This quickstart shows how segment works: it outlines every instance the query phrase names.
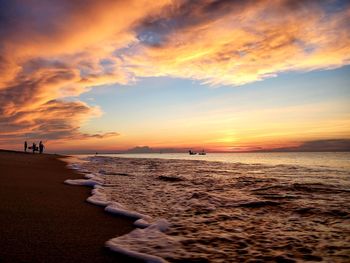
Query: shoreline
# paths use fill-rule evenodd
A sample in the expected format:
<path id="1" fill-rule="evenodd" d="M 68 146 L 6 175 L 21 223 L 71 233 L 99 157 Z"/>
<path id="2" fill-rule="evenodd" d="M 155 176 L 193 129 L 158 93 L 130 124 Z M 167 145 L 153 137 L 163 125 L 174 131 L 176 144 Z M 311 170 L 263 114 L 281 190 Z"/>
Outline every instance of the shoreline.
<path id="1" fill-rule="evenodd" d="M 66 156 L 46 154 L 35 154 L 4 150 L 0 150 L 0 168 L 1 172 L 0 197 L 1 201 L 0 210 L 0 259 L 1 263 L 10 262 L 138 262 L 143 262 L 111 251 L 104 246 L 106 240 L 126 234 L 135 229 L 132 220 L 105 212 L 102 208 L 85 202 L 91 194 L 91 187 L 73 187 L 63 183 L 68 179 L 82 179 L 82 175 L 66 167 L 66 163 L 61 159 Z"/>

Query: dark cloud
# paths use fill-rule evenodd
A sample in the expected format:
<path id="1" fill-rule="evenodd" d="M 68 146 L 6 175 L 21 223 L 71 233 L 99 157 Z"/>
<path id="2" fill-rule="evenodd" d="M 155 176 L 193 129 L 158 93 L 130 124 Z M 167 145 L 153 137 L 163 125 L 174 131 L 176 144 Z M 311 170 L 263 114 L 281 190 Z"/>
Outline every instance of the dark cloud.
<path id="1" fill-rule="evenodd" d="M 79 127 L 82 120 L 97 114 L 98 110 L 78 101 L 71 101 L 57 100 L 65 86 L 74 85 L 76 81 L 80 80 L 79 74 L 74 70 L 61 63 L 39 59 L 30 61 L 24 64 L 21 72 L 17 74 L 16 78 L 11 85 L 0 91 L 0 124 L 1 128 L 0 135 L 0 139 L 3 143 L 16 142 L 26 139 L 33 139 L 56 140 L 68 138 L 73 139 L 104 138 L 113 135 L 117 135 L 116 133 L 102 134 L 84 134 L 79 132 Z"/>
<path id="2" fill-rule="evenodd" d="M 119 133 L 115 132 L 107 132 L 107 133 L 91 134 L 79 134 L 78 138 L 79 137 L 83 139 L 86 138 L 96 138 L 101 139 L 110 137 L 119 136 Z"/>
<path id="3" fill-rule="evenodd" d="M 0 0 L 0 21 L 2 25 L 0 28 L 0 33 L 6 33 L 6 35 L 1 34 L 3 39 L 11 39 L 22 40 L 27 37 L 40 36 L 40 38 L 49 38 L 55 35 L 59 35 L 69 28 L 69 23 L 89 13 L 94 18 L 94 14 L 93 10 L 95 10 L 111 1 L 107 0 L 101 0 L 97 1 L 91 0 L 49 0 Z M 92 17 L 85 18 L 87 22 Z M 116 2 L 121 2 L 117 0 Z"/>
<path id="4" fill-rule="evenodd" d="M 307 141 L 302 143 L 298 146 L 292 147 L 286 147 L 270 149 L 258 150 L 256 151 L 263 152 L 269 151 L 276 152 L 345 152 L 350 151 L 350 139 L 327 139 L 323 140 L 317 140 Z"/>
<path id="5" fill-rule="evenodd" d="M 350 139 L 331 139 L 327 140 L 320 140 L 308 141 L 301 144 L 300 146 L 296 147 L 297 150 L 304 151 L 350 151 Z"/>
<path id="6" fill-rule="evenodd" d="M 31 139 L 42 139 L 49 140 L 69 138 L 88 138 L 88 135 L 82 134 L 78 132 L 80 119 L 81 118 L 91 113 L 91 108 L 80 102 L 69 102 L 54 100 L 52 100 L 37 107 L 31 110 L 24 110 L 15 112 L 15 113 L 6 115 L 2 114 L 0 118 L 0 126 L 4 128 L 0 133 L 0 140 L 12 138 L 15 140 L 22 140 L 26 138 Z"/>
<path id="7" fill-rule="evenodd" d="M 160 46 L 170 39 L 166 37 L 180 30 L 190 30 L 191 27 L 200 25 L 201 24 L 212 23 L 226 14 L 233 13 L 233 12 L 238 13 L 257 0 L 255 1 L 217 0 L 183 0 L 172 3 L 174 4 L 167 6 L 159 13 L 146 18 L 139 23 L 135 29 L 141 42 L 147 45 L 154 46 Z"/>
<path id="8" fill-rule="evenodd" d="M 165 6 L 163 10 L 157 14 L 147 17 L 139 23 L 135 29 L 138 34 L 138 37 L 144 44 L 157 47 L 162 45 L 171 40 L 168 36 L 182 30 L 189 30 L 193 27 L 197 27 L 201 25 L 205 26 L 206 24 L 213 23 L 217 20 L 221 19 L 229 14 L 231 18 L 227 23 L 234 23 L 233 16 L 236 16 L 237 21 L 240 21 L 240 15 L 247 11 L 261 8 L 264 9 L 260 17 L 255 17 L 257 24 L 261 18 L 261 22 L 280 13 L 280 15 L 293 12 L 303 12 L 307 13 L 313 11 L 313 7 L 317 6 L 317 1 L 313 0 L 296 1 L 290 0 L 275 1 L 261 0 L 249 0 L 245 1 L 235 0 L 181 0 L 175 2 L 171 5 Z M 328 3 L 333 1 L 324 1 L 324 4 Z"/>
<path id="9" fill-rule="evenodd" d="M 4 113 L 21 110 L 21 108 L 34 107 L 39 104 L 45 103 L 49 100 L 54 99 L 58 96 L 57 91 L 63 86 L 68 84 L 78 78 L 77 74 L 74 70 L 63 67 L 53 66 L 48 66 L 43 63 L 37 62 L 30 62 L 23 65 L 23 70 L 17 74 L 16 78 L 7 87 L 0 91 L 0 112 Z"/>

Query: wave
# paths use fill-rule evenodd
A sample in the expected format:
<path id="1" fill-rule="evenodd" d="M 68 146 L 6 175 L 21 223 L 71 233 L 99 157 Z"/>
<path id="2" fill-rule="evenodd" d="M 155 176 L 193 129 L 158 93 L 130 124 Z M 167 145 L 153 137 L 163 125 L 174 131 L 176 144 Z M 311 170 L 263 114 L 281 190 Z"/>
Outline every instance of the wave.
<path id="1" fill-rule="evenodd" d="M 248 259 L 260 261 L 284 261 L 317 259 L 327 261 L 346 261 L 350 259 L 349 248 L 346 244 L 350 242 L 348 221 L 350 213 L 350 173 L 337 171 L 332 174 L 327 170 L 306 168 L 301 166 L 296 169 L 287 165 L 268 166 L 259 164 L 227 163 L 183 160 L 142 159 L 103 157 L 90 157 L 87 162 L 69 166 L 85 173 L 85 179 L 65 180 L 67 184 L 93 187 L 88 202 L 105 207 L 106 212 L 129 217 L 135 220 L 134 224 L 137 228 L 128 234 L 108 240 L 106 244 L 111 250 L 150 262 L 240 262 Z M 337 247 L 336 254 L 333 247 Z"/>

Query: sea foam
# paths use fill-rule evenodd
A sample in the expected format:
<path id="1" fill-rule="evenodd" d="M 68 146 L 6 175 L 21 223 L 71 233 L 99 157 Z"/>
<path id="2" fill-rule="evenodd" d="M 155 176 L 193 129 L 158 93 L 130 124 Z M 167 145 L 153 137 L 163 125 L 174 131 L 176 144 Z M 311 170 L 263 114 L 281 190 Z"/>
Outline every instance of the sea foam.
<path id="1" fill-rule="evenodd" d="M 350 252 L 346 245 L 350 242 L 348 221 L 350 217 L 350 177 L 348 171 L 343 171 L 287 165 L 270 165 L 179 160 L 143 159 L 101 157 L 90 157 L 88 162 L 80 163 L 70 167 L 84 172 L 86 179 L 66 180 L 66 184 L 92 186 L 91 196 L 87 200 L 91 203 L 105 207 L 107 212 L 129 217 L 135 220 L 136 229 L 125 235 L 108 240 L 106 244 L 111 250 L 150 262 L 240 262 L 248 259 L 260 261 L 305 260 L 348 261 Z M 332 252 L 332 248 L 336 248 L 337 253 Z"/>
<path id="2" fill-rule="evenodd" d="M 100 169 L 97 174 L 85 174 L 85 179 L 68 179 L 63 182 L 70 185 L 84 186 L 88 186 L 92 187 L 91 196 L 87 198 L 87 201 L 95 205 L 101 206 L 105 206 L 105 211 L 111 213 L 135 219 L 134 225 L 143 229 L 136 229 L 126 235 L 108 240 L 105 245 L 113 251 L 127 255 L 131 257 L 138 258 L 150 263 L 166 263 L 167 261 L 160 257 L 145 253 L 134 251 L 131 244 L 135 245 L 141 241 L 144 245 L 155 240 L 157 244 L 161 240 L 169 242 L 169 237 L 162 233 L 169 228 L 169 221 L 162 219 L 158 219 L 158 221 L 152 223 L 152 217 L 131 210 L 119 203 L 114 201 L 110 201 L 106 194 L 105 188 L 103 187 L 104 181 L 103 175 L 107 174 L 111 174 L 102 169 Z M 78 170 L 79 172 L 83 171 L 87 173 L 88 171 L 82 169 L 80 164 L 70 164 L 67 168 Z"/>

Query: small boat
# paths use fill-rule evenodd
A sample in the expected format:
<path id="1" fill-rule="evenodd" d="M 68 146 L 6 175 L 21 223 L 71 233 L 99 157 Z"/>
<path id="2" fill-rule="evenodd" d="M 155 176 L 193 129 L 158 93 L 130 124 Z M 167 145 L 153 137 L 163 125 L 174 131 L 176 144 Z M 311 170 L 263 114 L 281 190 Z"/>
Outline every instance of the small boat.
<path id="1" fill-rule="evenodd" d="M 198 153 L 191 151 L 193 150 L 189 150 L 189 155 L 196 155 Z"/>
<path id="2" fill-rule="evenodd" d="M 206 153 L 203 148 L 202 152 L 197 153 L 200 155 L 206 155 Z"/>

